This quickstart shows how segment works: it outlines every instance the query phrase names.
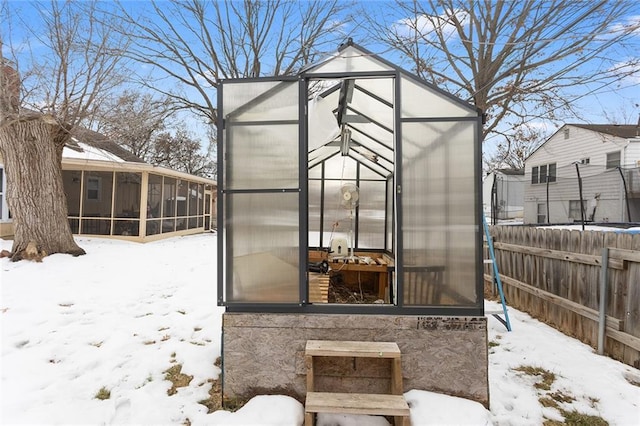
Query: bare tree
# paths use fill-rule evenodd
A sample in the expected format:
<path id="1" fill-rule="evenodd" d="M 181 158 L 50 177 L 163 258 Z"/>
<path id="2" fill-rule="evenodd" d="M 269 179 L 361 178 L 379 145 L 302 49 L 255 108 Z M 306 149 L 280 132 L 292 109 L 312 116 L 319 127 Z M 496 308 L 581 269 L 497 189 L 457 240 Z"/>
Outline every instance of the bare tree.
<path id="1" fill-rule="evenodd" d="M 74 241 L 67 219 L 67 207 L 62 178 L 61 164 L 63 148 L 69 139 L 73 126 L 89 118 L 104 93 L 114 88 L 122 81 L 119 72 L 120 57 L 115 52 L 126 48 L 126 39 L 112 37 L 107 26 L 99 24 L 94 18 L 96 3 L 60 2 L 53 0 L 48 6 L 38 9 L 38 23 L 31 14 L 29 19 L 13 14 L 8 3 L 3 5 L 3 22 L 21 23 L 36 42 L 31 52 L 18 52 L 15 48 L 15 71 L 26 70 L 25 75 L 31 76 L 31 81 L 7 78 L 4 58 L 2 70 L 3 96 L 6 92 L 7 84 L 20 86 L 26 98 L 22 99 L 22 107 L 14 108 L 12 102 L 2 102 L 0 113 L 0 154 L 4 160 L 7 177 L 7 202 L 12 213 L 14 226 L 14 240 L 11 257 L 13 261 L 28 257 L 40 258 L 52 253 L 86 254 Z M 120 40 L 120 45 L 113 45 L 114 40 Z M 11 39 L 3 33 L 3 40 Z"/>
<path id="2" fill-rule="evenodd" d="M 173 135 L 167 132 L 159 135 L 154 141 L 153 147 L 153 151 L 150 156 L 150 163 L 185 172 L 191 174 L 206 177 L 211 177 L 215 171 L 215 163 L 213 158 L 201 152 L 201 142 L 197 139 L 185 129 L 181 128 Z"/>
<path id="3" fill-rule="evenodd" d="M 151 162 L 154 149 L 154 140 L 165 131 L 173 113 L 170 100 L 165 96 L 161 99 L 156 99 L 149 93 L 128 90 L 99 106 L 94 117 L 94 127 L 97 132 L 105 135 L 141 159 Z"/>
<path id="4" fill-rule="evenodd" d="M 635 6 L 633 2 L 622 0 L 601 0 L 589 2 L 560 0 L 482 1 L 431 0 L 396 1 L 393 7 L 387 7 L 379 14 L 373 13 L 367 20 L 373 36 L 400 51 L 418 74 L 427 80 L 472 103 L 486 114 L 485 134 L 504 135 L 505 149 L 510 150 L 509 144 L 518 136 L 518 127 L 535 119 L 557 119 L 562 114 L 578 115 L 574 101 L 586 95 L 613 89 L 627 77 L 639 71 L 640 59 L 629 44 L 638 33 L 639 22 L 625 21 Z"/>
<path id="5" fill-rule="evenodd" d="M 311 0 L 303 2 L 284 0 L 207 1 L 203 0 L 148 2 L 149 11 L 138 7 L 135 14 L 129 11 L 125 2 L 115 11 L 108 7 L 105 15 L 120 17 L 125 23 L 124 28 L 133 28 L 131 35 L 136 42 L 126 54 L 138 62 L 154 69 L 149 86 L 171 97 L 185 109 L 198 113 L 210 124 L 216 123 L 216 89 L 220 78 L 233 78 L 291 74 L 315 59 L 319 53 L 333 49 L 342 37 L 339 15 L 346 3 L 335 0 Z M 181 85 L 182 91 L 174 90 L 177 84 Z M 159 80 L 159 75 L 167 80 Z"/>
<path id="6" fill-rule="evenodd" d="M 526 158 L 544 142 L 542 129 L 538 128 L 533 128 L 526 125 L 521 125 L 508 134 L 504 134 L 502 139 L 495 145 L 495 151 L 489 153 L 485 152 L 483 158 L 483 167 L 486 172 L 490 172 L 494 170 L 503 168 L 518 169 L 524 169 Z"/>
<path id="7" fill-rule="evenodd" d="M 172 116 L 175 112 L 170 99 L 166 95 L 157 100 L 149 93 L 127 90 L 110 101 L 100 106 L 95 115 L 95 129 L 148 163 L 169 168 L 204 177 L 211 177 L 215 172 L 215 151 L 211 150 L 211 140 L 208 136 L 209 147 L 203 151 L 201 141 L 191 132 L 187 131 L 185 122 L 175 125 L 179 118 Z"/>

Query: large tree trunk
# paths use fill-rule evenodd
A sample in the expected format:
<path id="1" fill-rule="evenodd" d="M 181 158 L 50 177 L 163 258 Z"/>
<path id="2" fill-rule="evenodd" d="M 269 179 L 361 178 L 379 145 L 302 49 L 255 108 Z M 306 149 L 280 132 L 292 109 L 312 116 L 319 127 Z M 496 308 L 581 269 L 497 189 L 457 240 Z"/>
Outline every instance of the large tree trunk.
<path id="1" fill-rule="evenodd" d="M 4 120 L 0 129 L 0 153 L 4 159 L 7 182 L 7 202 L 13 218 L 14 228 L 14 241 L 11 256 L 13 261 L 29 258 L 39 259 L 44 256 L 56 253 L 67 253 L 76 256 L 86 254 L 76 243 L 69 227 L 66 197 L 63 185 L 61 162 L 64 143 L 70 137 L 68 130 L 59 125 L 51 117 L 40 115 L 28 117 L 14 115 Z"/>

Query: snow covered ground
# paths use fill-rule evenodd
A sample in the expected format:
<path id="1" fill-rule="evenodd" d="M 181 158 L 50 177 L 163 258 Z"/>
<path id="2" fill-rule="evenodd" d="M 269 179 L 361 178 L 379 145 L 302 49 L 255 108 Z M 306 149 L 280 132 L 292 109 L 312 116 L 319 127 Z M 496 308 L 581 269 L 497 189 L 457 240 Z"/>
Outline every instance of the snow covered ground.
<path id="1" fill-rule="evenodd" d="M 0 258 L 1 391 L 0 424 L 140 424 L 144 425 L 195 424 L 228 425 L 302 425 L 303 405 L 289 397 L 269 395 L 257 396 L 237 412 L 217 411 L 207 415 L 207 408 L 198 402 L 207 399 L 212 381 L 221 373 L 214 363 L 220 354 L 221 308 L 216 306 L 216 235 L 205 234 L 144 244 L 102 239 L 77 238 L 88 255 L 76 258 L 65 255 L 52 255 L 39 264 L 25 261 L 16 263 Z M 595 353 L 592 349 L 513 309 L 509 310 L 513 331 L 508 333 L 496 319 L 489 318 L 489 370 L 491 411 L 474 402 L 419 390 L 407 391 L 413 425 L 541 425 L 545 419 L 561 420 L 570 411 L 601 417 L 613 425 L 640 425 L 640 371 Z M 324 416 L 319 425 L 388 425 L 382 418 Z M 181 373 L 194 377 L 189 384 L 168 395 L 172 383 L 165 379 L 167 369 L 181 364 Z M 11 249 L 11 241 L 0 241 L 0 249 Z M 555 401 L 556 407 L 544 407 L 541 402 Z M 538 383 L 553 377 L 547 389 Z M 488 301 L 488 309 L 495 310 L 498 306 Z M 95 398 L 100 392 L 105 399 Z"/>

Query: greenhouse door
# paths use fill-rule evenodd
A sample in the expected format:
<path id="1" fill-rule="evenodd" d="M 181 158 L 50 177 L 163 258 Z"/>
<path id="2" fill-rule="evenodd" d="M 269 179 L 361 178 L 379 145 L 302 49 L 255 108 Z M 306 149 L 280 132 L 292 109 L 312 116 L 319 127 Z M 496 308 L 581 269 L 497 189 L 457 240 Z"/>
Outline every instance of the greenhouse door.
<path id="1" fill-rule="evenodd" d="M 220 116 L 218 125 L 219 187 L 219 249 L 224 255 L 219 263 L 218 296 L 219 304 L 298 304 L 300 300 L 301 261 L 300 240 L 300 125 L 300 82 L 296 79 L 266 79 L 224 81 L 218 89 Z"/>

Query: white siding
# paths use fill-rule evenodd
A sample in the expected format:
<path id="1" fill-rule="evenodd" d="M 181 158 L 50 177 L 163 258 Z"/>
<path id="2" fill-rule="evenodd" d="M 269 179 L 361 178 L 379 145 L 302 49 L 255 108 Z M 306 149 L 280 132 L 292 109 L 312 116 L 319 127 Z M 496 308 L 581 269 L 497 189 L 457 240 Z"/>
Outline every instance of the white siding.
<path id="1" fill-rule="evenodd" d="M 626 167 L 640 167 L 640 138 L 636 139 L 632 139 L 627 147 L 625 159 L 625 163 L 624 163 Z"/>
<path id="2" fill-rule="evenodd" d="M 517 219 L 523 217 L 524 199 L 525 176 L 519 175 L 505 174 L 501 172 L 495 172 L 486 176 L 483 183 L 483 210 L 486 217 L 490 220 L 492 213 L 491 196 L 494 179 L 496 179 L 497 200 L 499 205 L 499 210 L 497 214 L 497 219 Z"/>
<path id="3" fill-rule="evenodd" d="M 628 140 L 577 127 L 567 125 L 559 130 L 526 160 L 526 172 L 529 183 L 531 178 L 531 167 L 552 163 L 556 163 L 559 170 L 584 158 L 590 158 L 590 165 L 606 165 L 606 154 L 615 151 L 623 151 L 628 144 Z M 564 127 L 569 128 L 569 139 L 564 138 Z M 625 157 L 624 152 L 622 157 L 624 164 Z M 637 158 L 640 160 L 640 151 Z M 627 162 L 632 158 L 626 158 Z"/>
<path id="4" fill-rule="evenodd" d="M 587 201 L 586 213 L 587 219 L 593 210 L 596 195 L 600 194 L 593 220 L 614 222 L 626 220 L 626 208 L 624 202 L 624 192 L 621 177 L 617 169 L 605 170 L 607 153 L 621 150 L 621 164 L 628 167 L 638 167 L 636 162 L 640 160 L 640 140 L 629 140 L 573 126 L 567 125 L 560 129 L 526 160 L 525 176 L 524 223 L 537 223 L 538 205 L 547 202 L 547 184 L 531 184 L 532 167 L 556 163 L 556 182 L 549 183 L 549 223 L 564 223 L 573 221 L 569 217 L 569 200 L 579 200 L 579 188 L 575 163 L 589 157 L 589 164 L 579 164 L 583 190 L 583 200 Z M 565 139 L 565 128 L 569 128 L 569 138 Z"/>

